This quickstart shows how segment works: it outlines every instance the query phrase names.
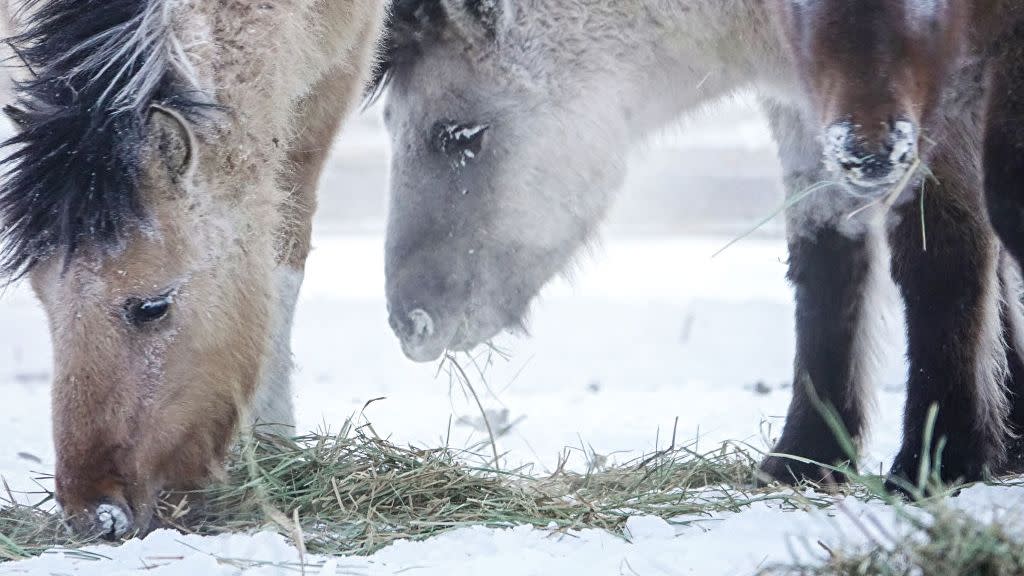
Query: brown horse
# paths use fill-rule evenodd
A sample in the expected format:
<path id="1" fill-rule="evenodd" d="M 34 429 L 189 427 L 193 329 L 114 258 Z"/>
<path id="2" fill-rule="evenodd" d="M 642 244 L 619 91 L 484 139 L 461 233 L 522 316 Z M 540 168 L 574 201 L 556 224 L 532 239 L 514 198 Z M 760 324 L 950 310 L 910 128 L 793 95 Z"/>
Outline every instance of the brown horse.
<path id="1" fill-rule="evenodd" d="M 1000 466 L 1006 453 L 1008 404 L 1001 386 L 1007 372 L 1005 356 L 996 345 L 1000 336 L 999 311 L 998 246 L 986 220 L 982 190 L 980 143 L 984 99 L 981 81 L 983 65 L 969 47 L 971 12 L 966 2 L 870 0 L 854 3 L 835 0 L 800 2 L 778 1 L 781 26 L 822 128 L 826 163 L 849 183 L 848 190 L 863 195 L 867 203 L 890 194 L 892 187 L 906 177 L 905 185 L 885 218 L 892 255 L 891 271 L 906 302 L 910 365 L 903 445 L 894 464 L 895 474 L 914 479 L 921 456 L 932 448 L 922 446 L 927 411 L 934 403 L 940 407 L 934 433 L 945 441 L 941 475 L 947 479 L 977 479 L 989 468 Z M 797 268 L 790 274 L 801 293 L 801 263 L 823 256 L 842 263 L 847 276 L 831 295 L 840 310 L 856 305 L 854 294 L 868 267 L 849 256 L 817 254 L 821 246 L 798 239 L 789 246 Z M 858 432 L 862 416 L 844 383 L 818 377 L 811 370 L 807 375 L 818 395 L 836 407 L 848 427 Z M 798 386 L 778 451 L 800 453 L 801 426 L 815 410 L 805 396 L 808 386 Z M 918 156 L 933 175 L 908 174 Z M 777 459 L 765 464 L 770 469 L 793 465 Z"/>
<path id="2" fill-rule="evenodd" d="M 195 0 L 23 0 L 13 47 L 25 66 L 10 115 L 21 131 L 7 143 L 6 176 L 0 195 L 4 273 L 14 279 L 27 276 L 48 314 L 54 347 L 53 422 L 56 447 L 56 495 L 73 529 L 112 538 L 149 528 L 159 490 L 195 487 L 217 472 L 237 426 L 249 420 L 289 427 L 292 421 L 289 385 L 291 316 L 309 248 L 316 182 L 328 147 L 346 111 L 361 92 L 383 10 L 381 0 Z"/>
<path id="3" fill-rule="evenodd" d="M 868 1 L 856 3 L 822 0 L 815 2 L 781 2 L 782 24 L 825 133 L 825 162 L 868 198 L 889 195 L 888 234 L 893 253 L 892 271 L 907 304 L 909 341 L 938 340 L 943 344 L 930 353 L 910 353 L 910 383 L 905 420 L 905 442 L 895 464 L 905 475 L 915 473 L 920 455 L 931 448 L 921 446 L 923 417 L 934 403 L 940 407 L 934 433 L 945 442 L 941 468 L 943 478 L 978 478 L 985 472 L 1020 468 L 1022 453 L 1014 434 L 1002 429 L 1006 421 L 1019 431 L 1024 421 L 1024 389 L 1018 379 L 1023 376 L 1019 273 L 1016 264 L 1000 256 L 1001 247 L 989 230 L 993 227 L 1019 263 L 1024 253 L 1024 197 L 1020 196 L 1022 115 L 1017 95 L 1024 82 L 1024 35 L 1020 31 L 1021 7 L 1017 1 L 929 2 Z M 998 388 L 980 389 L 970 386 L 972 366 L 984 366 L 1006 373 L 1010 394 Z M 1005 363 L 985 345 L 1000 318 L 1006 347 Z M 844 392 L 816 387 L 819 394 L 834 402 L 847 422 L 854 418 L 843 407 Z M 917 154 L 929 173 L 907 174 Z M 891 186 L 906 175 L 905 187 L 892 193 Z M 885 186 L 864 185 L 869 174 Z M 800 409 L 800 390 L 790 412 Z"/>

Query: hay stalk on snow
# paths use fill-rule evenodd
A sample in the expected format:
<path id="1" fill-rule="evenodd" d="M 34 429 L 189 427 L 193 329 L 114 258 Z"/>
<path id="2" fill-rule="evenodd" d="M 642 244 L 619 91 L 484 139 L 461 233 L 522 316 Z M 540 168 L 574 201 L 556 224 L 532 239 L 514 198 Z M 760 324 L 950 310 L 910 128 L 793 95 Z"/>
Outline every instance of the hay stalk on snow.
<path id="1" fill-rule="evenodd" d="M 651 514 L 676 522 L 694 521 L 716 511 L 735 510 L 764 499 L 786 500 L 793 497 L 754 488 L 757 456 L 732 443 L 699 453 L 692 445 L 674 446 L 622 465 L 576 473 L 561 466 L 553 475 L 531 476 L 526 469 L 513 470 L 493 468 L 490 457 L 448 448 L 400 447 L 376 435 L 371 427 L 348 424 L 337 434 L 313 434 L 290 440 L 256 432 L 233 452 L 224 481 L 201 492 L 165 494 L 158 514 L 164 524 L 187 533 L 208 534 L 273 529 L 293 538 L 300 534 L 309 553 L 370 553 L 400 538 L 420 539 L 462 526 L 479 525 L 496 527 L 526 524 L 560 530 L 598 528 L 618 533 L 630 515 Z M 15 559 L 36 555 L 51 547 L 76 548 L 83 544 L 68 537 L 52 507 L 52 497 L 38 507 L 15 505 L 13 496 L 0 513 L 0 558 Z M 823 495 L 821 505 L 831 500 Z"/>
<path id="2" fill-rule="evenodd" d="M 222 481 L 200 492 L 165 494 L 157 514 L 164 525 L 188 533 L 208 535 L 271 529 L 293 539 L 304 554 L 369 554 L 399 539 L 423 539 L 451 529 L 468 526 L 506 527 L 526 524 L 557 531 L 596 528 L 619 534 L 630 515 L 655 515 L 676 524 L 699 522 L 720 511 L 739 511 L 756 502 L 766 501 L 796 509 L 834 505 L 835 495 L 758 487 L 756 465 L 761 456 L 731 442 L 706 452 L 694 444 L 677 445 L 674 436 L 668 448 L 623 464 L 605 467 L 593 461 L 585 473 L 566 469 L 567 454 L 554 473 L 543 476 L 492 466 L 492 456 L 454 449 L 400 446 L 378 436 L 369 424 L 358 426 L 350 421 L 336 434 L 323 433 L 288 439 L 255 432 L 244 437 L 232 454 Z M 882 479 L 842 469 L 851 482 L 843 491 L 863 500 L 884 500 L 909 521 L 918 537 L 880 542 L 865 551 L 833 551 L 818 565 L 774 566 L 768 574 L 928 574 L 910 568 L 935 565 L 941 550 L 955 550 L 957 566 L 995 566 L 997 571 L 976 573 L 1024 575 L 1024 556 L 1000 527 L 984 525 L 942 507 L 948 489 L 931 483 L 926 472 L 912 489 L 921 493 L 920 505 L 936 522 L 925 524 L 905 505 L 883 491 Z M 52 494 L 38 506 L 18 505 L 9 490 L 6 505 L 0 508 L 0 561 L 27 558 L 56 547 L 93 559 L 100 553 L 80 549 L 85 543 L 70 539 L 52 508 Z"/>

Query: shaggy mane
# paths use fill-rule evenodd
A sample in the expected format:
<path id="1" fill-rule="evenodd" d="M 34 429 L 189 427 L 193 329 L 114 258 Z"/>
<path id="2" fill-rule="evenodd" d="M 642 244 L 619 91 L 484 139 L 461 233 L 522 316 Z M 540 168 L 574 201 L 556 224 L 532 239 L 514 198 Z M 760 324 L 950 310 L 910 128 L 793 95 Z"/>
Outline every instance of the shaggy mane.
<path id="1" fill-rule="evenodd" d="M 378 45 L 378 59 L 364 98 L 364 105 L 369 106 L 379 99 L 388 86 L 397 63 L 405 59 L 412 59 L 418 56 L 424 43 L 442 32 L 448 24 L 448 15 L 440 0 L 392 0 Z M 496 0 L 462 0 L 462 8 L 479 21 L 493 38 L 495 32 L 497 7 Z"/>
<path id="2" fill-rule="evenodd" d="M 393 0 L 389 9 L 378 46 L 378 58 L 365 97 L 364 103 L 367 107 L 377 101 L 386 89 L 391 79 L 394 68 L 399 59 L 416 55 L 426 33 L 439 31 L 445 26 L 446 16 L 440 0 Z"/>
<path id="3" fill-rule="evenodd" d="M 140 149 L 145 141 L 148 109 L 155 101 L 185 110 L 195 109 L 181 81 L 189 77 L 182 52 L 170 33 L 170 0 L 25 0 L 22 7 L 23 31 L 8 41 L 32 78 L 16 84 L 17 106 L 6 109 L 21 131 L 1 145 L 11 151 L 2 159 L 4 180 L 0 192 L 0 272 L 13 279 L 23 276 L 42 258 L 61 252 L 67 259 L 85 242 L 114 245 L 121 239 L 126 223 L 144 220 L 144 208 L 139 202 Z"/>

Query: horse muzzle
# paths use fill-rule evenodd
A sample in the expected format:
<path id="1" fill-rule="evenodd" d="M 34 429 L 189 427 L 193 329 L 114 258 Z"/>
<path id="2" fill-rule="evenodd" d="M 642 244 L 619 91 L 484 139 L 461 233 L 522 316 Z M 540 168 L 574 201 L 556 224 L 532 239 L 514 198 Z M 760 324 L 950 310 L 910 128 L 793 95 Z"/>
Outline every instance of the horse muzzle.
<path id="1" fill-rule="evenodd" d="M 826 132 L 825 143 L 826 162 L 833 173 L 847 184 L 851 193 L 859 196 L 874 197 L 887 195 L 902 181 L 918 160 L 918 131 L 912 121 L 900 120 L 883 125 L 887 129 L 868 135 L 851 123 L 843 121 L 830 125 Z"/>
<path id="2" fill-rule="evenodd" d="M 404 315 L 391 315 L 390 322 L 395 334 L 399 337 L 404 354 L 411 360 L 418 362 L 431 362 L 440 358 L 448 347 L 449 342 L 438 329 L 439 327 L 432 315 L 422 308 L 417 308 Z"/>
<path id="3" fill-rule="evenodd" d="M 128 504 L 115 498 L 102 498 L 98 503 L 65 510 L 65 522 L 75 536 L 85 539 L 102 539 L 110 541 L 119 540 L 137 531 L 135 515 Z"/>

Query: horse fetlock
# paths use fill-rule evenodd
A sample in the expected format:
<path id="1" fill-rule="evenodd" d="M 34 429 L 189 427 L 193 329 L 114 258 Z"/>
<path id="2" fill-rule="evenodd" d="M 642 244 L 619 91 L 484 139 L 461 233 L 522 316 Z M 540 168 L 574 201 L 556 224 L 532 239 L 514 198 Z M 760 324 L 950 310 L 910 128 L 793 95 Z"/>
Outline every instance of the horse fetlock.
<path id="1" fill-rule="evenodd" d="M 945 491 L 948 486 L 981 481 L 990 475 L 990 471 L 997 468 L 1001 459 L 994 455 L 995 450 L 975 437 L 964 443 L 963 433 L 958 437 L 935 432 L 936 443 L 927 451 L 921 441 L 905 442 L 894 460 L 885 484 L 891 492 L 922 496 L 927 496 Z"/>
<path id="2" fill-rule="evenodd" d="M 787 423 L 787 428 L 769 456 L 762 461 L 760 468 L 762 474 L 774 481 L 790 485 L 809 483 L 825 486 L 846 483 L 846 471 L 855 471 L 846 452 L 836 436 L 829 429 L 825 422 L 815 416 L 810 418 L 798 416 Z"/>
<path id="3" fill-rule="evenodd" d="M 814 463 L 800 461 L 784 456 L 769 456 L 762 461 L 759 469 L 762 483 L 766 484 L 773 481 L 786 485 L 810 484 L 827 487 L 840 485 L 847 482 L 846 474 L 835 469 L 831 465 L 825 466 Z M 835 464 L 843 464 L 838 459 Z"/>
<path id="4" fill-rule="evenodd" d="M 1015 475 L 1024 474 L 1024 439 L 1018 437 L 1013 439 L 1008 443 L 1007 450 L 1007 455 L 1005 461 L 996 471 L 997 474 L 1008 474 Z"/>

